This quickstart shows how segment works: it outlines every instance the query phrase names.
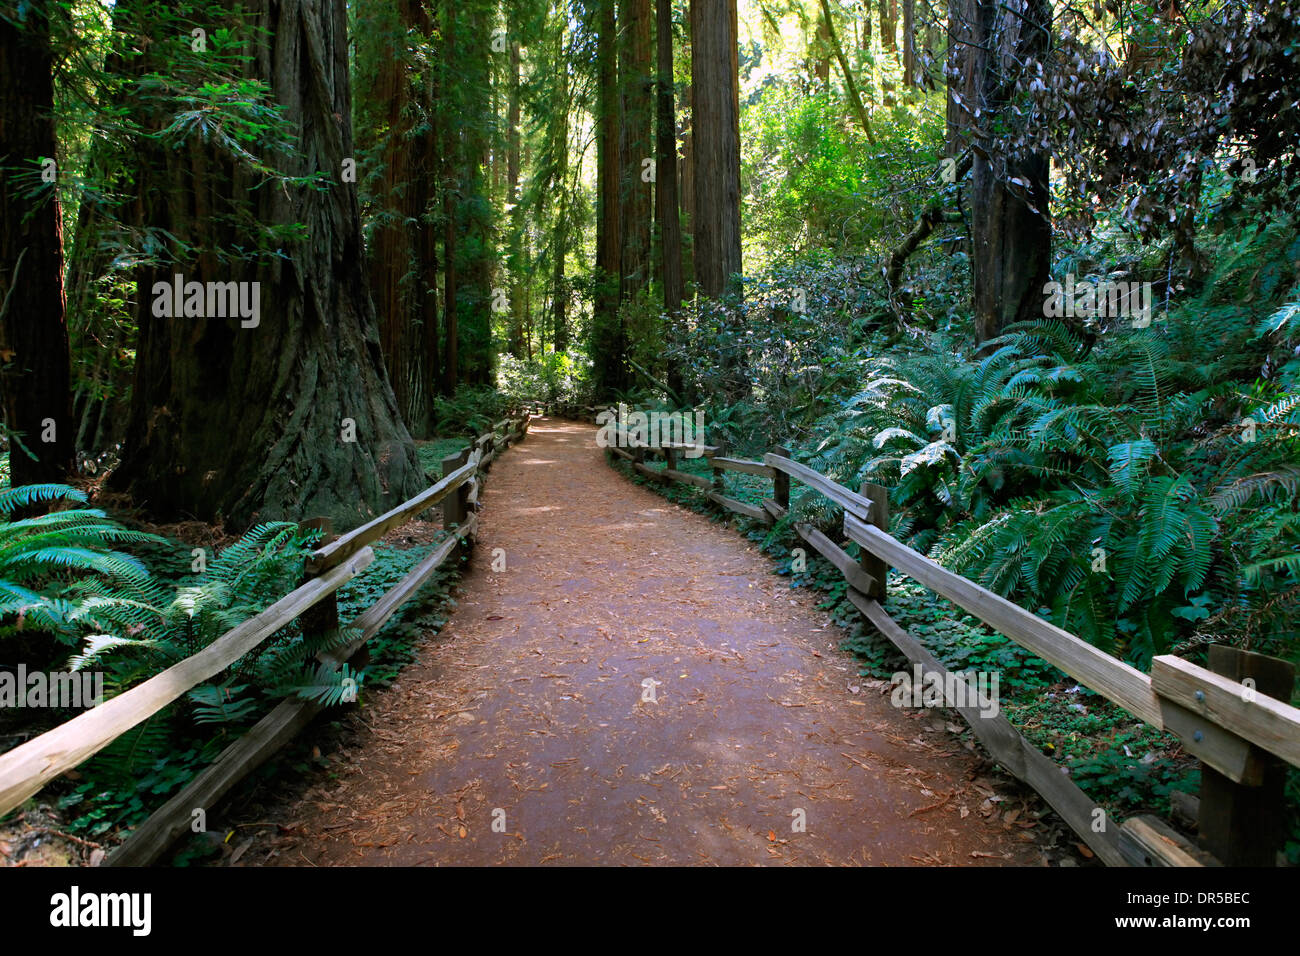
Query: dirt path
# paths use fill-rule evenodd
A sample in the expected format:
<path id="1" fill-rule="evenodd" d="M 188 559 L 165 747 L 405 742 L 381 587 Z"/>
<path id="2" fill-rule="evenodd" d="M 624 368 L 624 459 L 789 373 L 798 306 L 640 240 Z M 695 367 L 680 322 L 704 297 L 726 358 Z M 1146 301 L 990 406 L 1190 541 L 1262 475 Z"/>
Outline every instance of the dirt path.
<path id="1" fill-rule="evenodd" d="M 365 727 L 338 779 L 315 789 L 287 811 L 292 833 L 271 861 L 286 865 L 470 864 L 1038 864 L 1042 859 L 1027 830 L 1003 822 L 984 780 L 973 779 L 977 759 L 927 718 L 893 709 L 884 693 L 857 678 L 853 658 L 837 649 L 841 635 L 808 595 L 771 574 L 769 561 L 737 534 L 627 481 L 605 465 L 588 426 L 544 420 L 534 423 L 526 441 L 495 463 L 483 495 L 482 531 L 458 607 L 439 637 L 428 640 L 392 688 L 371 697 L 361 716 Z M 492 571 L 495 549 L 503 549 L 506 571 Z"/>

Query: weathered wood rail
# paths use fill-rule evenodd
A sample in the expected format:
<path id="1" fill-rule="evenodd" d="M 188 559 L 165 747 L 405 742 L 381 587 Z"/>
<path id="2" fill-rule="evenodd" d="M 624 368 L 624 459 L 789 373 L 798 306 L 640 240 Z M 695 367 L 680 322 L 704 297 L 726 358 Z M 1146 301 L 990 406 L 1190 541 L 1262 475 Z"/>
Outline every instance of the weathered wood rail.
<path id="1" fill-rule="evenodd" d="M 1300 710 L 1288 703 L 1296 673 L 1285 661 L 1220 645 L 1211 648 L 1209 669 L 1171 655 L 1156 656 L 1149 675 L 945 568 L 893 538 L 888 531 L 887 489 L 867 482 L 856 493 L 793 459 L 787 448 L 775 447 L 759 462 L 721 455 L 718 446 L 694 445 L 708 460 L 714 481 L 676 470 L 676 458 L 685 446 L 666 444 L 660 447 L 608 447 L 609 456 L 629 462 L 638 473 L 660 483 L 678 482 L 701 488 L 710 502 L 769 526 L 788 515 L 792 480 L 828 498 L 843 511 L 844 545 L 805 523 L 794 523 L 793 532 L 844 574 L 850 602 L 930 680 L 965 682 L 947 669 L 882 609 L 890 567 L 914 579 L 1152 727 L 1176 735 L 1184 749 L 1201 761 L 1203 785 L 1197 812 L 1199 847 L 1154 816 L 1138 815 L 1116 826 L 1055 762 L 1040 752 L 994 708 L 956 707 L 997 763 L 1035 790 L 1107 865 L 1275 865 L 1283 839 L 1283 762 L 1300 767 Z M 758 507 L 722 495 L 721 475 L 728 470 L 772 479 L 773 495 Z M 557 408 L 560 415 L 593 422 L 598 407 Z M 657 456 L 666 461 L 662 469 L 646 463 Z M 861 550 L 856 558 L 844 548 L 851 542 Z M 967 702 L 975 698 L 975 689 L 968 686 Z"/>
<path id="2" fill-rule="evenodd" d="M 350 623 L 360 633 L 346 646 L 317 657 L 332 672 L 353 660 L 390 617 L 448 560 L 470 548 L 477 530 L 478 494 L 485 470 L 500 452 L 525 436 L 531 417 L 526 411 L 501 422 L 458 453 L 443 460 L 443 477 L 422 493 L 314 551 L 306 562 L 305 579 L 295 590 L 194 655 L 46 733 L 0 755 L 0 816 L 15 808 L 55 778 L 72 769 L 198 685 L 213 678 L 297 618 L 305 634 L 338 626 L 337 589 L 362 572 L 373 560 L 372 544 L 424 511 L 440 505 L 448 537 L 398 583 Z M 191 825 L 194 809 L 210 810 L 236 783 L 271 756 L 324 709 L 318 702 L 297 698 L 283 700 L 177 794 L 139 826 L 106 858 L 107 865 L 146 865 L 157 859 Z"/>

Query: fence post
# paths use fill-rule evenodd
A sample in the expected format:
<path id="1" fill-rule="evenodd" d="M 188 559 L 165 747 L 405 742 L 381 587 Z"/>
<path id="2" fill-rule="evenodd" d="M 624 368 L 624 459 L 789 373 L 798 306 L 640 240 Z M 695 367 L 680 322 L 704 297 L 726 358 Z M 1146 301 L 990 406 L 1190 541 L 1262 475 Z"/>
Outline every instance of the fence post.
<path id="1" fill-rule="evenodd" d="M 676 449 L 665 448 L 662 449 L 664 453 L 666 469 L 674 471 L 677 467 Z"/>
<path id="2" fill-rule="evenodd" d="M 466 520 L 468 510 L 467 503 L 469 489 L 467 481 L 458 487 L 442 501 L 443 524 L 446 530 L 451 531 L 454 526 L 459 526 Z M 468 462 L 470 450 L 467 446 L 458 453 L 444 457 L 442 461 L 442 473 L 445 478 Z M 458 556 L 462 555 L 468 550 L 469 544 L 462 538 L 455 548 Z"/>
<path id="3" fill-rule="evenodd" d="M 1262 781 L 1258 786 L 1239 784 L 1205 764 L 1201 763 L 1201 789 L 1198 814 L 1198 830 L 1201 845 L 1226 866 L 1277 866 L 1277 852 L 1285 845 L 1285 792 L 1286 767 L 1281 760 L 1253 745 L 1252 754 L 1264 765 Z M 1224 645 L 1210 645 L 1208 669 L 1238 682 L 1248 679 L 1253 681 L 1253 692 L 1289 702 L 1295 679 L 1295 667 L 1286 661 Z"/>
<path id="4" fill-rule="evenodd" d="M 339 611 L 336 591 L 331 593 L 303 612 L 299 618 L 299 624 L 304 640 L 317 637 L 336 630 L 340 627 Z M 331 518 L 321 516 L 298 522 L 299 531 L 319 530 L 324 533 L 317 547 L 330 543 L 337 538 L 333 531 L 333 523 Z M 363 645 L 353 657 L 355 667 L 363 667 L 368 661 L 368 648 Z M 305 583 L 317 575 L 305 572 L 299 584 Z"/>
<path id="5" fill-rule="evenodd" d="M 870 482 L 861 482 L 859 493 L 870 500 L 872 505 L 870 517 L 872 525 L 883 531 L 888 532 L 889 510 L 887 488 Z M 872 591 L 867 596 L 882 602 L 887 594 L 887 577 L 889 568 L 884 560 L 860 547 L 862 552 L 859 564 L 873 579 Z"/>
<path id="6" fill-rule="evenodd" d="M 782 508 L 788 510 L 790 506 L 790 478 L 784 471 L 776 470 L 774 477 L 773 499 Z M 788 447 L 778 445 L 772 447 L 771 452 L 782 457 L 790 458 L 792 453 Z"/>

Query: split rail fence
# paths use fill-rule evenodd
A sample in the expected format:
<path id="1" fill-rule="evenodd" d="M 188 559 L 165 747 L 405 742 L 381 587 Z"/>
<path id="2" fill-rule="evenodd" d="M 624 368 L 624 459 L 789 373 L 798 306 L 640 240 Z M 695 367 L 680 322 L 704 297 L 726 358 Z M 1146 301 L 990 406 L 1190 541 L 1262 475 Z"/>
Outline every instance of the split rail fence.
<path id="1" fill-rule="evenodd" d="M 1171 655 L 1157 656 L 1148 675 L 902 544 L 888 533 L 888 499 L 885 487 L 864 482 L 856 493 L 793 459 L 788 448 L 776 447 L 759 461 L 724 456 L 716 445 L 664 442 L 656 447 L 608 447 L 607 451 L 653 481 L 694 485 L 719 507 L 770 526 L 789 512 L 792 480 L 824 496 L 843 510 L 842 543 L 806 523 L 794 523 L 794 532 L 845 576 L 849 601 L 925 675 L 945 688 L 961 682 L 966 702 L 979 701 L 975 686 L 949 670 L 883 610 L 888 572 L 892 566 L 1148 724 L 1173 734 L 1202 763 L 1200 798 L 1181 795 L 1178 808 L 1199 832 L 1199 846 L 1155 815 L 1137 815 L 1116 826 L 1059 765 L 1032 745 L 1000 712 L 993 717 L 978 706 L 956 707 L 997 763 L 1038 792 L 1100 860 L 1109 865 L 1168 866 L 1223 865 L 1274 866 L 1285 839 L 1285 764 L 1300 766 L 1300 710 L 1289 704 L 1295 679 L 1295 668 L 1285 661 L 1223 645 L 1211 646 L 1207 669 Z M 773 494 L 758 507 L 723 495 L 723 473 L 736 472 L 772 479 Z M 678 458 L 688 451 L 709 461 L 713 479 L 678 469 Z M 592 422 L 599 409 L 592 406 L 559 406 L 548 409 L 564 417 Z M 861 558 L 844 550 L 849 541 L 859 546 Z M 647 463 L 648 458 L 663 458 L 662 469 Z"/>
<path id="2" fill-rule="evenodd" d="M 392 616 L 448 560 L 470 551 L 477 531 L 480 491 L 484 473 L 498 454 L 526 436 L 531 416 L 526 410 L 500 422 L 461 451 L 442 460 L 443 477 L 425 491 L 355 529 L 323 544 L 308 557 L 302 585 L 184 661 L 0 756 L 0 817 L 21 804 L 52 780 L 74 768 L 199 685 L 215 677 L 297 618 L 304 635 L 322 633 L 339 627 L 338 589 L 367 568 L 375 558 L 371 544 L 430 508 L 441 506 L 443 524 L 449 535 L 403 579 L 349 624 L 359 634 L 345 646 L 317 657 L 331 671 L 364 660 L 366 644 Z M 325 708 L 317 702 L 295 697 L 283 700 L 193 780 L 139 826 L 107 858 L 106 865 L 148 865 L 190 828 L 196 807 L 209 811 L 234 785 L 288 742 Z M 327 523 L 315 518 L 303 526 L 323 527 Z"/>

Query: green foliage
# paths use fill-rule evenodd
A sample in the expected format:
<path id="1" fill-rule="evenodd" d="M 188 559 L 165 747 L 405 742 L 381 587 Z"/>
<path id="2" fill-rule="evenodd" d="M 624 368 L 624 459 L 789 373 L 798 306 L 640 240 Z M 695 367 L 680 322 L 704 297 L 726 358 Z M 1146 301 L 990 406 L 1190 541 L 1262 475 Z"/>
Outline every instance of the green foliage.
<path id="1" fill-rule="evenodd" d="M 147 602 L 158 595 L 142 562 L 116 547 L 162 541 L 158 537 L 124 529 L 100 510 L 73 507 L 15 520 L 15 511 L 53 503 L 85 504 L 86 494 L 62 485 L 30 485 L 0 491 L 0 639 L 22 632 L 43 633 L 66 645 L 75 645 L 83 635 L 121 625 L 136 626 L 150 614 Z"/>
<path id="2" fill-rule="evenodd" d="M 475 437 L 489 430 L 506 415 L 510 403 L 505 396 L 490 386 L 462 385 L 452 395 L 435 397 L 433 401 L 434 413 L 434 433 L 440 436 L 463 435 L 469 437 Z"/>
<path id="3" fill-rule="evenodd" d="M 591 357 L 579 350 L 573 349 L 564 353 L 547 352 L 532 359 L 519 359 L 507 353 L 500 355 L 496 375 L 496 390 L 509 402 L 542 401 L 575 402 L 590 396 Z"/>
<path id="4" fill-rule="evenodd" d="M 874 126 L 877 142 L 869 147 L 863 131 L 841 98 L 825 92 L 803 95 L 792 85 L 772 82 L 742 110 L 742 186 L 744 193 L 743 219 L 752 245 L 746 265 L 754 273 L 812 252 L 849 256 L 867 250 L 877 254 L 898 236 L 900 223 L 911 222 L 911 209 L 897 197 L 923 187 L 937 168 L 943 140 L 942 109 L 918 109 L 895 115 L 877 112 Z"/>

